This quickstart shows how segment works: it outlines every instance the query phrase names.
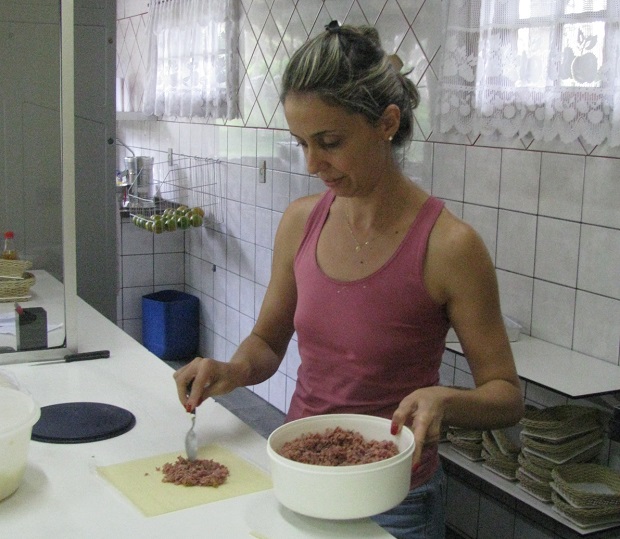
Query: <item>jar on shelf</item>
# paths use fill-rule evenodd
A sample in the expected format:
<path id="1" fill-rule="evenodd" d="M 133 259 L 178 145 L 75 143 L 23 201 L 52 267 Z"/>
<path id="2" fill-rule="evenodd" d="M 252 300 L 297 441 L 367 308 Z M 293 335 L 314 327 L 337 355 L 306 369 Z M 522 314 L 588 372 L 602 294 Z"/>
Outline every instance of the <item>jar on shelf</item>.
<path id="1" fill-rule="evenodd" d="M 7 231 L 4 235 L 4 247 L 2 253 L 2 258 L 9 260 L 18 260 L 18 255 L 15 245 L 14 235 L 13 231 Z"/>

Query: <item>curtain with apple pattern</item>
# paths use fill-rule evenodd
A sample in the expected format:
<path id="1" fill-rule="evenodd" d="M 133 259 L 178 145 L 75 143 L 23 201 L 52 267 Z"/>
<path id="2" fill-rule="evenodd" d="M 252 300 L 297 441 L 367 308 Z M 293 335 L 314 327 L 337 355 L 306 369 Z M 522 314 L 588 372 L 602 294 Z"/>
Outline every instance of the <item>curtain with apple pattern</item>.
<path id="1" fill-rule="evenodd" d="M 440 89 L 437 95 L 435 122 L 440 133 L 458 133 L 474 137 L 482 135 L 527 138 L 548 141 L 558 138 L 567 144 L 579 139 L 590 146 L 606 143 L 610 146 L 620 146 L 620 0 L 449 0 L 443 0 L 443 11 L 445 32 L 439 73 Z"/>

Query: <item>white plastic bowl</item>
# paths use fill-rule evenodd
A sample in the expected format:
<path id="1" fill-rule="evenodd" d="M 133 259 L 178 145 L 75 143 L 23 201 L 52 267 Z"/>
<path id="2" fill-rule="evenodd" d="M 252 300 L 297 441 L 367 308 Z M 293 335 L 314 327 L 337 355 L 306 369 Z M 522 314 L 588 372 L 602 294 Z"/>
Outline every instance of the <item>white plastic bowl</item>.
<path id="1" fill-rule="evenodd" d="M 0 387 L 0 501 L 14 493 L 18 488 L 23 478 L 26 466 L 29 443 L 31 438 L 32 428 L 40 416 L 40 409 L 30 396 L 13 388 Z"/>
<path id="2" fill-rule="evenodd" d="M 413 451 L 415 447 L 414 437 L 410 429 L 404 427 L 399 434 L 394 436 L 390 434 L 391 420 L 371 416 L 352 414 L 332 414 L 310 417 L 290 422 L 273 431 L 268 440 L 267 447 L 275 496 L 286 507 L 302 515 L 333 520 L 364 518 L 381 513 L 399 504 L 406 496 L 409 491 Z M 367 440 L 391 440 L 398 446 L 399 454 L 388 459 L 367 464 L 333 467 L 298 463 L 278 454 L 283 444 L 307 433 L 320 433 L 337 427 L 358 432 Z"/>

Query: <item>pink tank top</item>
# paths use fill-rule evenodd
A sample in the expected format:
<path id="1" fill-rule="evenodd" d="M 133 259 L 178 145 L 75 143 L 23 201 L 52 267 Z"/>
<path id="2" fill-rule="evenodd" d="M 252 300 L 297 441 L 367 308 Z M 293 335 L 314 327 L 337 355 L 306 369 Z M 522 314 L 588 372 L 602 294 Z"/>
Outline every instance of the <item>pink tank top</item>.
<path id="1" fill-rule="evenodd" d="M 328 413 L 358 413 L 390 418 L 401 400 L 416 389 L 438 384 L 440 367 L 449 323 L 444 307 L 438 304 L 429 296 L 423 281 L 424 264 L 429 235 L 444 205 L 439 199 L 428 197 L 397 250 L 381 268 L 366 278 L 350 282 L 337 281 L 324 274 L 316 262 L 317 242 L 334 200 L 333 192 L 327 191 L 310 214 L 294 264 L 298 298 L 294 321 L 301 360 L 296 385 L 287 416 L 287 420 Z M 437 447 L 429 446 L 424 452 L 421 466 L 412 477 L 412 487 L 422 484 L 432 476 L 438 464 Z"/>

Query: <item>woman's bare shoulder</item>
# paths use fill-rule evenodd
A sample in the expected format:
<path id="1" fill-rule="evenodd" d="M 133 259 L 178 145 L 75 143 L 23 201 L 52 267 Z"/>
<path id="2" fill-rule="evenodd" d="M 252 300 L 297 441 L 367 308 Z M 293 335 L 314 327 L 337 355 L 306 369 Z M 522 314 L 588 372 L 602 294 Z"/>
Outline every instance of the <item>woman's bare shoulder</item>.
<path id="1" fill-rule="evenodd" d="M 493 270 L 491 259 L 487 249 L 481 237 L 473 227 L 444 208 L 432 231 L 428 246 L 426 268 L 427 284 L 435 297 L 443 302 L 447 300 L 453 293 L 455 289 L 462 289 L 473 280 L 488 279 Z"/>
<path id="2" fill-rule="evenodd" d="M 315 194 L 296 199 L 289 204 L 283 215 L 279 225 L 276 237 L 276 248 L 280 245 L 288 251 L 292 253 L 296 252 L 301 240 L 305 226 L 311 212 L 318 202 L 322 195 L 320 194 Z"/>
<path id="3" fill-rule="evenodd" d="M 291 202 L 285 212 L 306 213 L 306 217 L 309 214 L 318 202 L 324 195 L 326 193 L 317 193 L 310 195 L 304 196 L 296 199 Z"/>
<path id="4" fill-rule="evenodd" d="M 433 231 L 432 241 L 436 249 L 446 262 L 452 259 L 454 262 L 458 262 L 461 257 L 467 257 L 478 254 L 482 251 L 486 250 L 482 239 L 476 230 L 469 224 L 456 216 L 444 207 Z"/>
<path id="5" fill-rule="evenodd" d="M 307 196 L 301 197 L 291 202 L 285 211 L 283 215 L 282 221 L 287 228 L 299 229 L 299 227 L 302 231 L 310 214 L 322 196 L 322 194 L 314 194 Z"/>

